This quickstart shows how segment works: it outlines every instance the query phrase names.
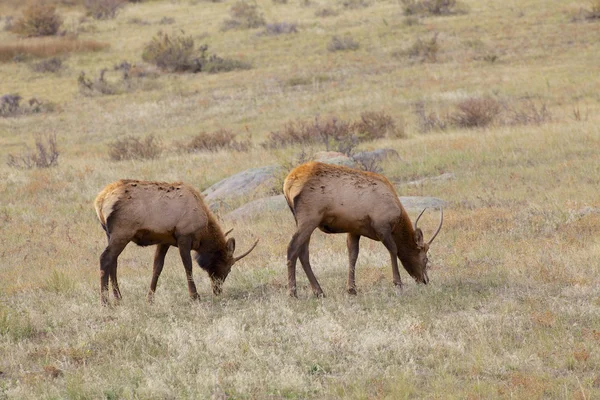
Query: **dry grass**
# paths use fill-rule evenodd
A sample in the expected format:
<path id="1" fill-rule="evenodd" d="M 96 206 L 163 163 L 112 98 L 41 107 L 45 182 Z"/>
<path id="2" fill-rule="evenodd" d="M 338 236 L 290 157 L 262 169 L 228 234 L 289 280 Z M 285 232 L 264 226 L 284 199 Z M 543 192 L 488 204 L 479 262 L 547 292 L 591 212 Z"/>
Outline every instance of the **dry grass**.
<path id="1" fill-rule="evenodd" d="M 19 57 L 24 58 L 28 57 L 43 58 L 52 57 L 70 53 L 91 52 L 97 52 L 106 49 L 110 45 L 94 40 L 82 40 L 66 37 L 58 37 L 56 38 L 40 38 L 26 39 L 0 44 L 0 62 L 9 62 Z"/>
<path id="2" fill-rule="evenodd" d="M 465 0 L 469 15 L 423 16 L 420 24 L 407 27 L 397 1 L 371 1 L 366 8 L 344 8 L 341 1 L 328 5 L 340 13 L 323 18 L 314 15 L 325 3 L 257 1 L 266 21 L 288 21 L 291 14 L 300 31 L 295 35 L 261 36 L 238 30 L 221 31 L 221 22 L 230 16 L 231 2 L 163 1 L 130 4 L 113 20 L 86 22 L 79 39 L 111 44 L 102 52 L 71 53 L 68 70 L 56 74 L 38 74 L 13 61 L 0 67 L 1 94 L 18 93 L 25 99 L 38 96 L 61 105 L 61 112 L 0 119 L 0 398 L 36 399 L 65 398 L 426 398 L 463 399 L 496 398 L 592 399 L 600 397 L 600 278 L 599 123 L 597 56 L 600 52 L 596 22 L 573 23 L 563 0 L 500 3 L 490 0 Z M 261 238 L 258 248 L 231 271 L 220 297 L 212 296 L 206 273 L 193 269 L 202 300 L 198 304 L 188 301 L 184 273 L 176 249 L 170 249 L 153 306 L 144 299 L 151 278 L 152 250 L 130 245 L 120 257 L 119 279 L 125 297 L 120 307 L 99 307 L 99 260 L 107 241 L 91 204 L 100 187 L 121 178 L 185 181 L 201 190 L 244 169 L 291 161 L 300 150 L 299 146 L 265 149 L 259 145 L 289 121 L 313 121 L 315 116 L 337 115 L 343 121 L 356 121 L 363 112 L 381 110 L 403 125 L 404 139 L 391 135 L 358 144 L 361 151 L 390 146 L 401 158 L 380 164 L 401 195 L 437 196 L 446 200 L 444 228 L 430 249 L 430 285 L 418 286 L 401 270 L 406 289 L 400 297 L 394 294 L 388 255 L 381 244 L 363 238 L 357 268 L 358 296 L 345 295 L 347 255 L 344 235 L 315 234 L 311 242 L 312 265 L 328 297 L 314 300 L 303 272 L 298 267 L 299 299 L 286 298 L 286 248 L 295 226 L 290 210 L 274 210 L 241 222 L 222 217 L 223 229 L 231 228 L 240 249 Z M 150 79 L 158 83 L 154 90 L 128 92 L 115 96 L 85 97 L 78 92 L 77 77 L 82 70 L 95 78 L 102 68 L 123 62 L 140 63 L 143 47 L 156 33 L 157 25 L 129 25 L 130 18 L 156 22 L 166 15 L 174 18 L 179 28 L 224 56 L 251 62 L 254 69 L 218 74 L 160 74 Z M 158 159 L 110 160 L 106 147 L 120 138 L 155 136 L 166 149 L 201 132 L 215 132 L 222 127 L 253 144 L 246 153 L 227 151 L 183 153 L 164 151 Z M 464 99 L 493 97 L 521 114 L 519 123 L 500 120 L 480 131 L 451 125 L 422 135 L 413 105 L 422 102 L 426 118 L 434 111 L 441 121 Z M 23 170 L 8 167 L 5 162 L 47 131 L 59 133 L 60 164 L 52 168 Z M 409 63 L 393 56 L 400 39 L 407 44 L 438 31 L 442 48 L 435 63 Z M 354 52 L 327 52 L 330 37 L 349 33 L 361 46 Z M 84 8 L 58 5 L 68 27 L 78 24 Z M 500 56 L 493 64 L 474 58 L 476 41 Z M 437 223 L 437 213 L 427 212 L 419 223 L 428 238 Z M 454 174 L 454 180 L 426 180 L 417 185 L 408 183 L 448 172 Z M 12 33 L 0 30 L 0 43 L 15 43 Z M 321 145 L 304 145 L 311 156 Z M 287 84 L 296 76 L 304 79 L 302 85 Z M 572 118 L 575 105 L 585 116 Z"/>

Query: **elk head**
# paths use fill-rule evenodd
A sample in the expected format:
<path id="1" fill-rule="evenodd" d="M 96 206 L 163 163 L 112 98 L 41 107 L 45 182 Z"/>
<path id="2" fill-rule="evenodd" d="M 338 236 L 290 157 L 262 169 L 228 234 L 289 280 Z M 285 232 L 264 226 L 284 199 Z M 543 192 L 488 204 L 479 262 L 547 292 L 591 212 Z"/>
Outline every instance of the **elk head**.
<path id="1" fill-rule="evenodd" d="M 409 255 L 406 260 L 401 260 L 407 271 L 418 283 L 428 284 L 429 280 L 427 272 L 429 267 L 427 253 L 431 244 L 440 231 L 443 223 L 443 208 L 440 208 L 440 220 L 438 228 L 431 238 L 426 244 L 424 241 L 424 236 L 422 230 L 418 226 L 418 222 L 426 209 L 426 207 L 418 216 L 415 222 L 414 239 L 416 247 L 416 251 Z"/>

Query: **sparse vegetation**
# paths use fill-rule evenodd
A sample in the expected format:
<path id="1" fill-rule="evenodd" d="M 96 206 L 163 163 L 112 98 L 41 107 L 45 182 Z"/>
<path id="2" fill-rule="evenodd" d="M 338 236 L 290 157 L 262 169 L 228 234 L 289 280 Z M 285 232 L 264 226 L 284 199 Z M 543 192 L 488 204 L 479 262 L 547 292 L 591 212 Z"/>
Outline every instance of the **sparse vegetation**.
<path id="1" fill-rule="evenodd" d="M 29 99 L 25 105 L 21 104 L 22 97 L 18 94 L 7 94 L 0 97 L 0 118 L 13 117 L 23 115 L 55 111 L 56 107 L 51 103 L 47 102 L 43 102 L 34 97 Z"/>
<path id="2" fill-rule="evenodd" d="M 22 59 L 31 57 L 40 58 L 54 57 L 70 53 L 91 52 L 97 52 L 107 48 L 109 44 L 91 40 L 80 40 L 67 37 L 60 37 L 58 38 L 41 38 L 22 40 L 17 42 L 0 44 L 0 62 L 7 62 L 12 61 L 18 58 Z"/>
<path id="3" fill-rule="evenodd" d="M 355 41 L 352 37 L 348 35 L 344 36 L 340 36 L 335 35 L 331 39 L 327 47 L 328 51 L 332 52 L 343 51 L 352 51 L 356 50 L 360 47 L 359 43 Z"/>
<path id="4" fill-rule="evenodd" d="M 35 149 L 28 148 L 24 153 L 16 155 L 12 154 L 8 155 L 7 165 L 12 168 L 21 169 L 44 168 L 56 167 L 58 163 L 59 152 L 57 144 L 57 135 L 54 133 L 43 136 L 40 136 L 35 139 Z"/>
<path id="5" fill-rule="evenodd" d="M 406 55 L 410 58 L 419 62 L 437 62 L 437 55 L 439 51 L 439 45 L 437 40 L 438 36 L 438 33 L 434 33 L 430 38 L 425 40 L 421 38 L 417 38 L 411 47 L 407 50 L 403 52 L 396 53 L 396 56 Z"/>
<path id="6" fill-rule="evenodd" d="M 296 24 L 284 22 L 274 23 L 266 24 L 264 31 L 259 34 L 264 35 L 271 36 L 276 35 L 296 33 L 298 32 Z"/>
<path id="7" fill-rule="evenodd" d="M 402 7 L 405 15 L 420 15 L 424 14 L 435 15 L 450 15 L 464 11 L 457 8 L 456 0 L 401 0 Z"/>
<path id="8" fill-rule="evenodd" d="M 23 11 L 23 16 L 16 21 L 11 27 L 10 29 L 19 35 L 26 37 L 48 36 L 52 36 L 57 34 L 62 26 L 63 20 L 61 16 L 56 13 L 56 7 L 53 5 L 46 5 L 40 2 L 41 3 L 33 3 Z"/>
<path id="9" fill-rule="evenodd" d="M 44 60 L 31 64 L 31 68 L 36 72 L 41 73 L 56 73 L 64 69 L 63 60 L 58 57 L 51 57 L 51 58 Z"/>
<path id="10" fill-rule="evenodd" d="M 120 9 L 127 3 L 127 0 L 85 0 L 84 3 L 88 15 L 95 19 L 102 20 L 111 19 L 115 18 Z"/>
<path id="11" fill-rule="evenodd" d="M 153 135 L 149 135 L 144 138 L 128 135 L 109 144 L 109 156 L 112 161 L 135 160 L 141 160 L 156 159 L 161 155 L 163 148 L 160 140 Z"/>
<path id="12" fill-rule="evenodd" d="M 316 11 L 315 12 L 315 16 L 320 17 L 331 17 L 339 15 L 339 12 L 331 8 L 327 7 L 323 8 L 321 8 Z"/>
<path id="13" fill-rule="evenodd" d="M 224 129 L 220 129 L 211 133 L 204 132 L 197 135 L 187 142 L 179 144 L 180 151 L 187 152 L 193 152 L 204 151 L 213 152 L 222 150 L 247 151 L 250 145 L 249 141 L 240 141 L 236 140 L 236 135 L 230 130 Z"/>
<path id="14" fill-rule="evenodd" d="M 251 29 L 260 27 L 266 24 L 265 20 L 257 5 L 254 3 L 243 1 L 236 1 L 231 7 L 229 12 L 231 18 L 224 21 L 222 25 L 222 30 L 241 29 Z"/>

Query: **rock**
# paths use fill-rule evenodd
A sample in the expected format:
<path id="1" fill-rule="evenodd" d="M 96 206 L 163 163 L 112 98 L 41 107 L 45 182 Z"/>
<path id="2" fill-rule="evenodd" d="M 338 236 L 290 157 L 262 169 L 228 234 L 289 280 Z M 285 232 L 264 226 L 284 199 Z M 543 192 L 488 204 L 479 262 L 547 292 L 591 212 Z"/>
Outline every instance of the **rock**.
<path id="1" fill-rule="evenodd" d="M 406 210 L 421 211 L 425 208 L 436 208 L 443 207 L 446 203 L 445 201 L 438 198 L 432 197 L 410 196 L 399 196 L 400 200 L 402 204 Z"/>
<path id="2" fill-rule="evenodd" d="M 217 202 L 243 196 L 250 196 L 259 194 L 261 190 L 268 191 L 276 182 L 277 176 L 282 172 L 282 167 L 275 165 L 249 169 L 229 177 L 213 185 L 204 191 L 203 194 L 207 202 Z"/>
<path id="3" fill-rule="evenodd" d="M 244 205 L 225 215 L 223 219 L 232 220 L 239 220 L 250 219 L 273 212 L 279 212 L 283 210 L 288 210 L 288 206 L 283 194 L 255 200 Z M 414 211 L 419 212 L 426 208 L 439 208 L 447 203 L 439 198 L 429 197 L 407 196 L 403 196 L 399 199 L 407 211 Z"/>
<path id="4" fill-rule="evenodd" d="M 280 195 L 272 196 L 252 201 L 244 205 L 225 215 L 223 219 L 230 220 L 245 220 L 254 218 L 260 215 L 265 215 L 269 213 L 276 212 L 287 209 L 289 208 L 283 194 Z"/>
<path id="5" fill-rule="evenodd" d="M 434 177 L 429 177 L 421 179 L 414 181 L 408 182 L 407 185 L 411 185 L 418 186 L 422 185 L 426 183 L 437 183 L 455 179 L 455 174 L 453 173 L 444 173 L 444 174 Z"/>
<path id="6" fill-rule="evenodd" d="M 312 160 L 321 162 L 329 164 L 347 166 L 347 167 L 356 168 L 357 166 L 356 162 L 351 158 L 342 153 L 333 151 L 321 151 L 313 155 Z"/>
<path id="7" fill-rule="evenodd" d="M 383 148 L 381 149 L 377 149 L 373 151 L 365 151 L 356 153 L 353 157 L 353 159 L 360 163 L 380 162 L 389 159 L 398 160 L 402 161 L 397 151 L 393 149 L 389 148 Z"/>

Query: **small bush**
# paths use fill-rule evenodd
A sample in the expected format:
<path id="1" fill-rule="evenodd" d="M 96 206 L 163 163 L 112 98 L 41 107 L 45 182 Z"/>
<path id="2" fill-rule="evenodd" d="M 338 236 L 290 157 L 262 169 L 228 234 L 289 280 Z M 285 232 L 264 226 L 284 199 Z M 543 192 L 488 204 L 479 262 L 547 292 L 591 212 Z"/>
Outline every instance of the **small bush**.
<path id="1" fill-rule="evenodd" d="M 24 154 L 17 155 L 9 154 L 7 164 L 10 167 L 20 169 L 45 168 L 53 167 L 58 165 L 58 160 L 59 152 L 58 150 L 56 134 L 50 134 L 46 136 L 40 136 L 35 139 L 35 150 L 29 149 Z"/>
<path id="2" fill-rule="evenodd" d="M 95 19 L 102 20 L 111 19 L 115 18 L 120 8 L 124 6 L 127 0 L 85 0 L 84 5 L 87 11 L 87 14 Z"/>
<path id="3" fill-rule="evenodd" d="M 449 119 L 454 125 L 465 128 L 485 127 L 491 124 L 498 116 L 501 110 L 500 103 L 495 99 L 488 97 L 484 97 L 482 98 L 469 98 L 460 102 L 456 106 L 457 110 L 453 113 L 449 115 Z"/>
<path id="4" fill-rule="evenodd" d="M 44 5 L 40 3 L 36 3 L 26 8 L 23 13 L 23 16 L 15 22 L 11 29 L 16 34 L 26 37 L 51 36 L 57 34 L 63 22 L 62 18 L 56 13 L 56 7 L 52 5 Z"/>
<path id="5" fill-rule="evenodd" d="M 296 24 L 284 22 L 274 23 L 265 25 L 265 30 L 258 35 L 276 36 L 276 35 L 296 33 L 298 32 Z"/>
<path id="6" fill-rule="evenodd" d="M 159 157 L 162 152 L 162 144 L 152 134 L 143 139 L 133 136 L 127 136 L 122 139 L 118 139 L 109 144 L 109 156 L 112 161 L 132 160 L 136 160 L 155 159 Z"/>
<path id="7" fill-rule="evenodd" d="M 160 25 L 168 25 L 173 24 L 175 23 L 175 19 L 171 17 L 167 17 L 165 16 L 160 19 L 158 23 Z"/>
<path id="8" fill-rule="evenodd" d="M 232 131 L 224 129 L 220 129 L 212 133 L 202 133 L 195 136 L 187 143 L 180 145 L 180 150 L 187 152 L 194 152 L 203 151 L 214 152 L 225 149 L 237 151 L 247 151 L 250 145 L 249 141 L 236 141 L 235 139 L 236 135 Z"/>
<path id="9" fill-rule="evenodd" d="M 58 37 L 54 38 L 41 38 L 21 40 L 15 43 L 0 44 L 0 62 L 5 62 L 12 61 L 18 58 L 25 58 L 29 57 L 46 58 L 74 52 L 85 52 L 90 51 L 95 52 L 100 51 L 108 47 L 108 44 L 90 40 L 81 40 L 65 37 Z"/>
<path id="10" fill-rule="evenodd" d="M 241 29 L 249 29 L 261 27 L 266 23 L 256 4 L 251 4 L 244 1 L 237 1 L 230 9 L 230 13 L 231 19 L 225 20 L 222 25 L 222 30 Z"/>
<path id="11" fill-rule="evenodd" d="M 417 102 L 414 107 L 414 111 L 417 117 L 417 121 L 420 133 L 426 133 L 435 130 L 445 130 L 447 127 L 447 122 L 443 119 L 435 112 L 427 112 L 424 102 Z"/>
<path id="12" fill-rule="evenodd" d="M 405 135 L 402 129 L 398 128 L 393 118 L 389 115 L 382 111 L 380 112 L 363 112 L 359 121 L 355 122 L 354 130 L 356 130 L 363 140 L 373 140 L 388 137 L 404 137 Z"/>
<path id="13" fill-rule="evenodd" d="M 125 61 L 120 64 L 115 66 L 113 70 L 121 73 L 121 78 L 107 80 L 106 75 L 109 69 L 105 68 L 100 71 L 98 78 L 92 80 L 87 78 L 85 72 L 81 72 L 78 78 L 78 84 L 80 92 L 84 96 L 107 95 L 116 95 L 124 93 L 128 93 L 140 90 L 152 90 L 158 88 L 159 84 L 154 80 L 143 79 L 149 77 L 154 78 L 159 75 L 155 72 L 143 67 L 135 67 Z"/>
<path id="14" fill-rule="evenodd" d="M 131 24 L 145 26 L 143 25 L 148 25 L 152 24 L 148 21 L 142 19 L 138 17 L 133 17 L 128 20 L 128 23 Z"/>
<path id="15" fill-rule="evenodd" d="M 438 33 L 436 33 L 428 40 L 423 40 L 419 37 L 413 44 L 406 52 L 406 53 L 410 58 L 418 60 L 420 62 L 437 62 L 437 54 L 439 50 L 439 46 L 437 42 Z"/>
<path id="16" fill-rule="evenodd" d="M 330 42 L 327 47 L 328 51 L 332 52 L 341 51 L 353 51 L 358 49 L 359 45 L 352 37 L 348 36 L 341 37 L 339 36 L 333 36 Z"/>
<path id="17" fill-rule="evenodd" d="M 55 111 L 55 106 L 51 103 L 42 102 L 35 98 L 29 99 L 26 105 L 21 105 L 22 97 L 18 94 L 7 94 L 0 97 L 0 117 L 14 117 L 21 115 Z"/>
<path id="18" fill-rule="evenodd" d="M 371 4 L 367 1 L 363 0 L 342 0 L 341 3 L 342 7 L 346 9 L 356 9 L 365 8 L 369 6 Z"/>
<path id="19" fill-rule="evenodd" d="M 322 8 L 316 11 L 315 12 L 315 16 L 320 17 L 331 17 L 339 15 L 339 12 L 331 8 Z"/>
<path id="20" fill-rule="evenodd" d="M 63 62 L 61 58 L 57 57 L 52 57 L 52 58 L 35 63 L 31 65 L 31 69 L 36 72 L 41 73 L 57 73 L 63 69 Z"/>
<path id="21" fill-rule="evenodd" d="M 405 15 L 416 15 L 420 14 L 441 15 L 450 15 L 460 12 L 456 7 L 456 0 L 401 0 L 403 10 Z"/>
<path id="22" fill-rule="evenodd" d="M 214 54 L 209 56 L 207 53 L 208 46 L 204 45 L 196 49 L 192 36 L 176 35 L 168 35 L 160 32 L 144 49 L 142 59 L 147 62 L 151 63 L 164 70 L 172 72 L 190 72 L 194 73 L 201 72 L 214 73 L 251 68 L 250 64 L 242 61 L 222 58 Z"/>
<path id="23" fill-rule="evenodd" d="M 503 123 L 510 125 L 540 125 L 551 121 L 552 117 L 547 108 L 546 104 L 542 102 L 538 105 L 531 99 L 525 99 L 525 100 L 514 105 L 506 105 L 504 111 L 505 115 Z"/>

